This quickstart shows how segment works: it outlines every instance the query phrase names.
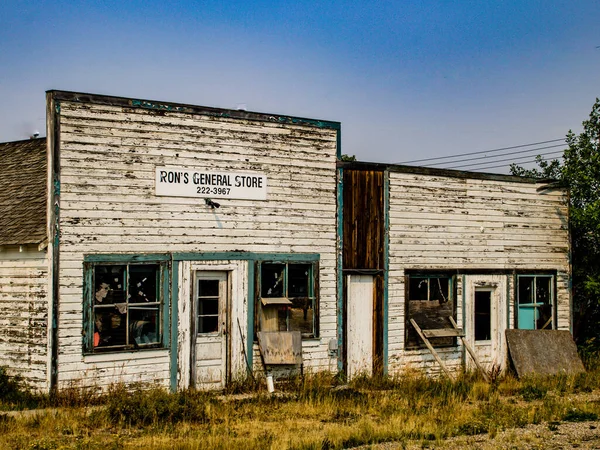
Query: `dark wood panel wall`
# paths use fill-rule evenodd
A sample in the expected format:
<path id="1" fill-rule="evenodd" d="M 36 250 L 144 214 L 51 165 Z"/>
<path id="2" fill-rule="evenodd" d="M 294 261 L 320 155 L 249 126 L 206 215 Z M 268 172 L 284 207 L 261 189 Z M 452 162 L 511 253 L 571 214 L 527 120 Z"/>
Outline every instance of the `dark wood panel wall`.
<path id="1" fill-rule="evenodd" d="M 343 194 L 344 210 L 343 223 L 344 227 L 343 248 L 343 267 L 346 272 L 366 270 L 370 271 L 379 270 L 374 273 L 374 300 L 373 311 L 374 315 L 373 340 L 373 369 L 375 374 L 381 374 L 383 370 L 383 322 L 384 276 L 383 271 L 385 267 L 384 252 L 385 220 L 384 210 L 385 206 L 384 195 L 384 171 L 344 169 Z M 343 293 L 346 297 L 346 286 Z"/>
<path id="2" fill-rule="evenodd" d="M 384 269 L 384 228 L 385 224 L 384 215 L 384 172 L 371 170 L 355 170 L 345 169 L 343 178 L 344 230 L 343 269 Z"/>

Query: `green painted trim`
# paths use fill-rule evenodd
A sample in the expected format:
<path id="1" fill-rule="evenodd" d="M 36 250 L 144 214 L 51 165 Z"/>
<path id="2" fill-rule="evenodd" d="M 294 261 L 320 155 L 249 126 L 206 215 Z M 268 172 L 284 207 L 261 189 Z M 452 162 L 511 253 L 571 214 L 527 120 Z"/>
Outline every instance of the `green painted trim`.
<path id="1" fill-rule="evenodd" d="M 83 294 L 82 337 L 82 343 L 85 355 L 87 353 L 92 353 L 93 347 L 94 321 L 91 317 L 92 306 L 93 278 L 93 271 L 90 265 L 85 262 L 83 266 L 84 277 Z"/>
<path id="2" fill-rule="evenodd" d="M 146 254 L 90 254 L 84 255 L 84 262 L 101 263 L 130 263 L 141 262 L 178 261 L 196 261 L 219 260 L 245 260 L 281 262 L 293 261 L 312 262 L 320 260 L 320 254 L 316 253 L 267 253 L 245 252 L 211 252 L 201 253 L 189 252 L 187 253 L 176 253 L 170 254 L 166 253 Z"/>
<path id="3" fill-rule="evenodd" d="M 389 186 L 390 182 L 388 170 L 384 174 L 384 259 L 384 275 L 383 298 L 383 374 L 387 376 L 388 370 L 388 355 L 389 323 L 389 297 L 388 293 L 389 279 L 389 268 L 390 264 L 389 259 L 389 233 L 390 229 L 389 198 Z"/>
<path id="4" fill-rule="evenodd" d="M 137 99 L 67 91 L 51 90 L 46 92 L 57 100 L 81 103 L 86 103 L 134 108 L 138 108 L 170 112 L 179 112 L 189 114 L 200 114 L 214 117 L 249 120 L 273 123 L 301 125 L 323 128 L 339 129 L 340 123 L 338 122 L 273 114 L 209 107 L 169 102 L 165 102 L 147 99 Z"/>
<path id="5" fill-rule="evenodd" d="M 173 275 L 171 278 L 171 299 L 170 303 L 171 315 L 170 313 L 171 324 L 169 332 L 170 340 L 170 387 L 172 392 L 177 391 L 178 356 L 178 303 L 179 287 L 178 283 L 179 265 L 179 261 L 172 261 L 171 271 Z"/>
<path id="6" fill-rule="evenodd" d="M 337 308 L 338 358 L 338 371 L 343 373 L 344 367 L 343 353 L 344 339 L 344 299 L 343 256 L 343 169 L 338 167 L 337 172 L 337 242 Z"/>
<path id="7" fill-rule="evenodd" d="M 114 262 L 123 263 L 150 262 L 169 261 L 171 258 L 169 254 L 160 253 L 162 254 L 90 254 L 84 255 L 84 262 L 101 263 L 116 263 Z"/>
<path id="8" fill-rule="evenodd" d="M 299 261 L 304 261 L 311 262 L 320 260 L 320 254 L 316 253 L 267 253 L 245 252 L 208 252 L 204 253 L 188 252 L 183 253 L 172 253 L 173 260 L 180 261 L 193 261 L 216 260 L 243 260 L 266 261 L 274 262 Z"/>
<path id="9" fill-rule="evenodd" d="M 247 362 L 248 366 L 247 370 L 251 370 L 251 376 L 253 373 L 253 354 L 254 332 L 254 326 L 255 304 L 256 300 L 255 295 L 255 281 L 256 277 L 255 272 L 256 265 L 254 261 L 248 261 L 248 305 L 246 343 Z"/>
<path id="10" fill-rule="evenodd" d="M 162 310 L 161 309 L 162 319 L 161 342 L 164 347 L 168 347 L 167 342 L 169 335 L 170 329 L 169 325 L 170 321 L 169 306 L 170 308 L 170 281 L 171 275 L 170 265 L 161 264 L 159 268 L 160 277 L 161 277 L 160 281 L 161 297 L 163 299 Z"/>

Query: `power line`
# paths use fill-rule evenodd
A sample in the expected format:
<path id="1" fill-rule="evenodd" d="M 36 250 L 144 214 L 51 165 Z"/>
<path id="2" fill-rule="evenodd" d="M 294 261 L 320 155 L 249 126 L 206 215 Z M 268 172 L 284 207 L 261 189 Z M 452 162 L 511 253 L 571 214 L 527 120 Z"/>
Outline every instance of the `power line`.
<path id="1" fill-rule="evenodd" d="M 554 145 L 541 147 L 538 147 L 531 149 L 512 152 L 505 153 L 500 155 L 488 156 L 484 156 L 473 158 L 467 158 L 460 160 L 452 161 L 445 163 L 440 163 L 428 164 L 427 167 L 431 167 L 446 164 L 452 164 L 461 162 L 465 162 L 484 159 L 507 156 L 510 155 L 535 152 L 535 151 L 547 149 L 560 147 L 564 147 L 564 144 L 558 144 Z M 532 155 L 528 155 L 529 158 Z"/>
<path id="2" fill-rule="evenodd" d="M 493 166 L 480 167 L 472 170 L 480 170 L 490 168 L 501 167 L 506 166 L 513 162 L 517 160 L 523 160 L 521 159 L 531 158 L 531 155 L 519 158 L 511 158 L 502 160 L 492 161 L 488 163 L 495 163 L 504 162 L 504 164 L 497 165 Z M 485 166 L 486 162 L 477 163 L 466 165 L 461 165 L 457 166 L 447 167 L 449 169 L 462 169 L 468 167 L 476 166 L 484 164 Z M 559 151 L 561 152 L 550 152 L 538 155 L 541 156 L 552 156 L 550 155 L 558 156 L 563 154 L 565 152 Z M 523 161 L 522 164 L 534 162 L 538 160 L 534 159 L 527 161 Z M 551 159 L 556 159 L 555 157 Z"/>
<path id="3" fill-rule="evenodd" d="M 488 153 L 500 151 L 526 147 L 561 141 L 565 141 L 565 138 L 556 139 L 527 144 L 520 145 L 481 151 L 472 152 L 441 157 L 429 158 L 417 160 L 407 161 L 401 162 L 396 164 L 409 164 L 421 162 L 448 159 L 465 156 Z"/>
<path id="4" fill-rule="evenodd" d="M 510 165 L 510 163 L 505 163 L 503 164 L 491 166 L 482 167 L 474 169 L 472 170 L 474 171 L 478 171 L 496 168 L 502 167 L 506 167 Z M 521 164 L 525 164 L 538 162 L 535 160 L 528 160 L 530 161 L 525 161 L 521 162 Z"/>

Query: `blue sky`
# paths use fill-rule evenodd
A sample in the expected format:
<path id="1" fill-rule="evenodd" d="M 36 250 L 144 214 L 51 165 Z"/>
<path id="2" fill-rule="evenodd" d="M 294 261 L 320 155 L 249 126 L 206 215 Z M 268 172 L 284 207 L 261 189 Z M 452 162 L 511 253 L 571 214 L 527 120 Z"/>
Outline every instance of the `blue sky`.
<path id="1" fill-rule="evenodd" d="M 578 131 L 600 91 L 600 4 L 596 0 L 462 1 L 244 1 L 25 1 L 3 0 L 0 11 L 0 142 L 27 138 L 35 129 L 45 135 L 45 89 L 59 89 L 230 108 L 246 103 L 248 110 L 341 121 L 343 152 L 367 161 L 398 162 L 499 148 L 560 138 L 570 129 Z"/>

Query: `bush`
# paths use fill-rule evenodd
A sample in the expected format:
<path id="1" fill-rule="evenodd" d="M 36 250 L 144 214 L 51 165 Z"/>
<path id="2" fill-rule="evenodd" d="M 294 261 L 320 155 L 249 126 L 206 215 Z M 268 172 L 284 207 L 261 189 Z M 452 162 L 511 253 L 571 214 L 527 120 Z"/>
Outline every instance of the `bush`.
<path id="1" fill-rule="evenodd" d="M 6 367 L 0 365 L 0 408 L 8 409 L 36 407 L 38 402 L 36 398 L 27 385 L 23 383 L 20 377 L 9 375 Z"/>

